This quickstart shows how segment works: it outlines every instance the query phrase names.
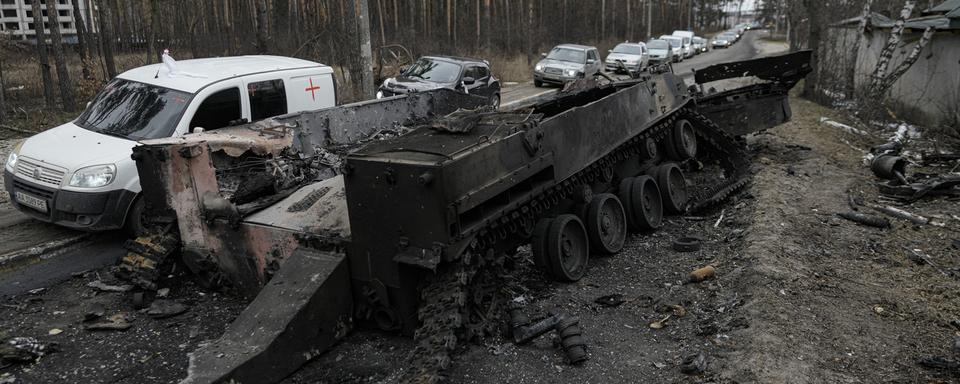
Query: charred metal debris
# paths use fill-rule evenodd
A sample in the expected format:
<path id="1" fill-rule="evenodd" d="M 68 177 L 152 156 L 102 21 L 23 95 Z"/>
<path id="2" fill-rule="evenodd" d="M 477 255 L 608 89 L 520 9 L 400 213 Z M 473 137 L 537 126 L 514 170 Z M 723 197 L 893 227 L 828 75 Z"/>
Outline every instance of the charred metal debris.
<path id="1" fill-rule="evenodd" d="M 657 230 L 664 216 L 710 208 L 745 186 L 749 179 L 749 159 L 737 137 L 782 123 L 790 118 L 787 91 L 809 71 L 809 51 L 728 65 L 697 72 L 697 85 L 690 88 L 667 67 L 622 81 L 576 81 L 549 98 L 518 110 L 490 111 L 484 99 L 447 90 L 416 93 L 278 117 L 261 122 L 176 138 L 150 141 L 133 149 L 154 231 L 130 242 L 121 270 L 143 290 L 156 289 L 157 267 L 176 253 L 201 282 L 255 299 L 219 339 L 192 353 L 186 383 L 277 382 L 357 327 L 377 328 L 412 336 L 416 344 L 401 382 L 441 382 L 459 344 L 494 335 L 507 320 L 518 345 L 547 332 L 556 332 L 571 364 L 587 360 L 586 344 L 576 316 L 555 312 L 533 323 L 516 307 L 508 307 L 514 273 L 528 255 L 517 248 L 531 243 L 533 263 L 558 282 L 578 281 L 588 270 L 589 255 L 619 253 L 629 232 Z M 708 82 L 746 74 L 760 78 L 757 84 L 717 93 L 701 92 Z M 693 189 L 683 173 L 709 169 L 717 169 L 719 182 Z"/>

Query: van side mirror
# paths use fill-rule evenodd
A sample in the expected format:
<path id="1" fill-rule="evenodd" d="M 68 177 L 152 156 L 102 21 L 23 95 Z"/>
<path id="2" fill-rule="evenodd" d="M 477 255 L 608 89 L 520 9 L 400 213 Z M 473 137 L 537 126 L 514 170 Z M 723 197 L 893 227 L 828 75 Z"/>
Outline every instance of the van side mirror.
<path id="1" fill-rule="evenodd" d="M 547 53 L 542 53 L 539 55 L 543 58 L 546 58 L 547 57 Z"/>
<path id="2" fill-rule="evenodd" d="M 92 101 L 88 101 L 85 106 L 85 109 L 90 107 L 90 106 L 92 103 Z"/>
<path id="3" fill-rule="evenodd" d="M 462 79 L 462 83 L 465 85 L 471 85 L 475 84 L 476 81 L 475 78 L 471 77 L 465 77 Z"/>
<path id="4" fill-rule="evenodd" d="M 587 59 L 586 63 L 589 64 L 593 64 L 597 61 L 594 59 Z"/>

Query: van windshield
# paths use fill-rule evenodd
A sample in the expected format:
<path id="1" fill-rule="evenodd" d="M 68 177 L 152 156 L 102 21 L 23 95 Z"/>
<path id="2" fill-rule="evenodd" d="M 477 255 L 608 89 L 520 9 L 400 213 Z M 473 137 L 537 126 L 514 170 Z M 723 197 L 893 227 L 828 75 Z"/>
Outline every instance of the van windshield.
<path id="1" fill-rule="evenodd" d="M 192 95 L 188 93 L 128 80 L 115 79 L 107 84 L 75 122 L 80 127 L 103 134 L 126 138 L 134 141 L 167 137 L 172 135 L 182 114 L 188 105 Z"/>

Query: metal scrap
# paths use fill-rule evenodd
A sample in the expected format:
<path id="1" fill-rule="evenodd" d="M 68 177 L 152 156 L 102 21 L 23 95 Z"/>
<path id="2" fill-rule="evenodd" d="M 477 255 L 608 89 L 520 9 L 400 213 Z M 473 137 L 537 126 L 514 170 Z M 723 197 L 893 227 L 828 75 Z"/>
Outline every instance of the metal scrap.
<path id="1" fill-rule="evenodd" d="M 842 212 L 837 214 L 840 217 L 864 225 L 879 228 L 889 228 L 891 225 L 887 219 L 881 217 L 855 212 Z"/>

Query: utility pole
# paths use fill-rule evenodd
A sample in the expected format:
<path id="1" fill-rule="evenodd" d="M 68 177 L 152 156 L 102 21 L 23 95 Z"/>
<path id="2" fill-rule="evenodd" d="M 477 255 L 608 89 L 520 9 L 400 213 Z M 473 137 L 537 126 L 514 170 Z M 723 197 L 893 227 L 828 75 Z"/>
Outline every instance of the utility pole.
<path id="1" fill-rule="evenodd" d="M 358 6 L 357 17 L 358 35 L 360 42 L 361 74 L 361 90 L 363 99 L 369 99 L 373 97 L 374 93 L 374 86 L 371 42 L 369 18 L 369 12 L 367 0 L 356 0 Z"/>

